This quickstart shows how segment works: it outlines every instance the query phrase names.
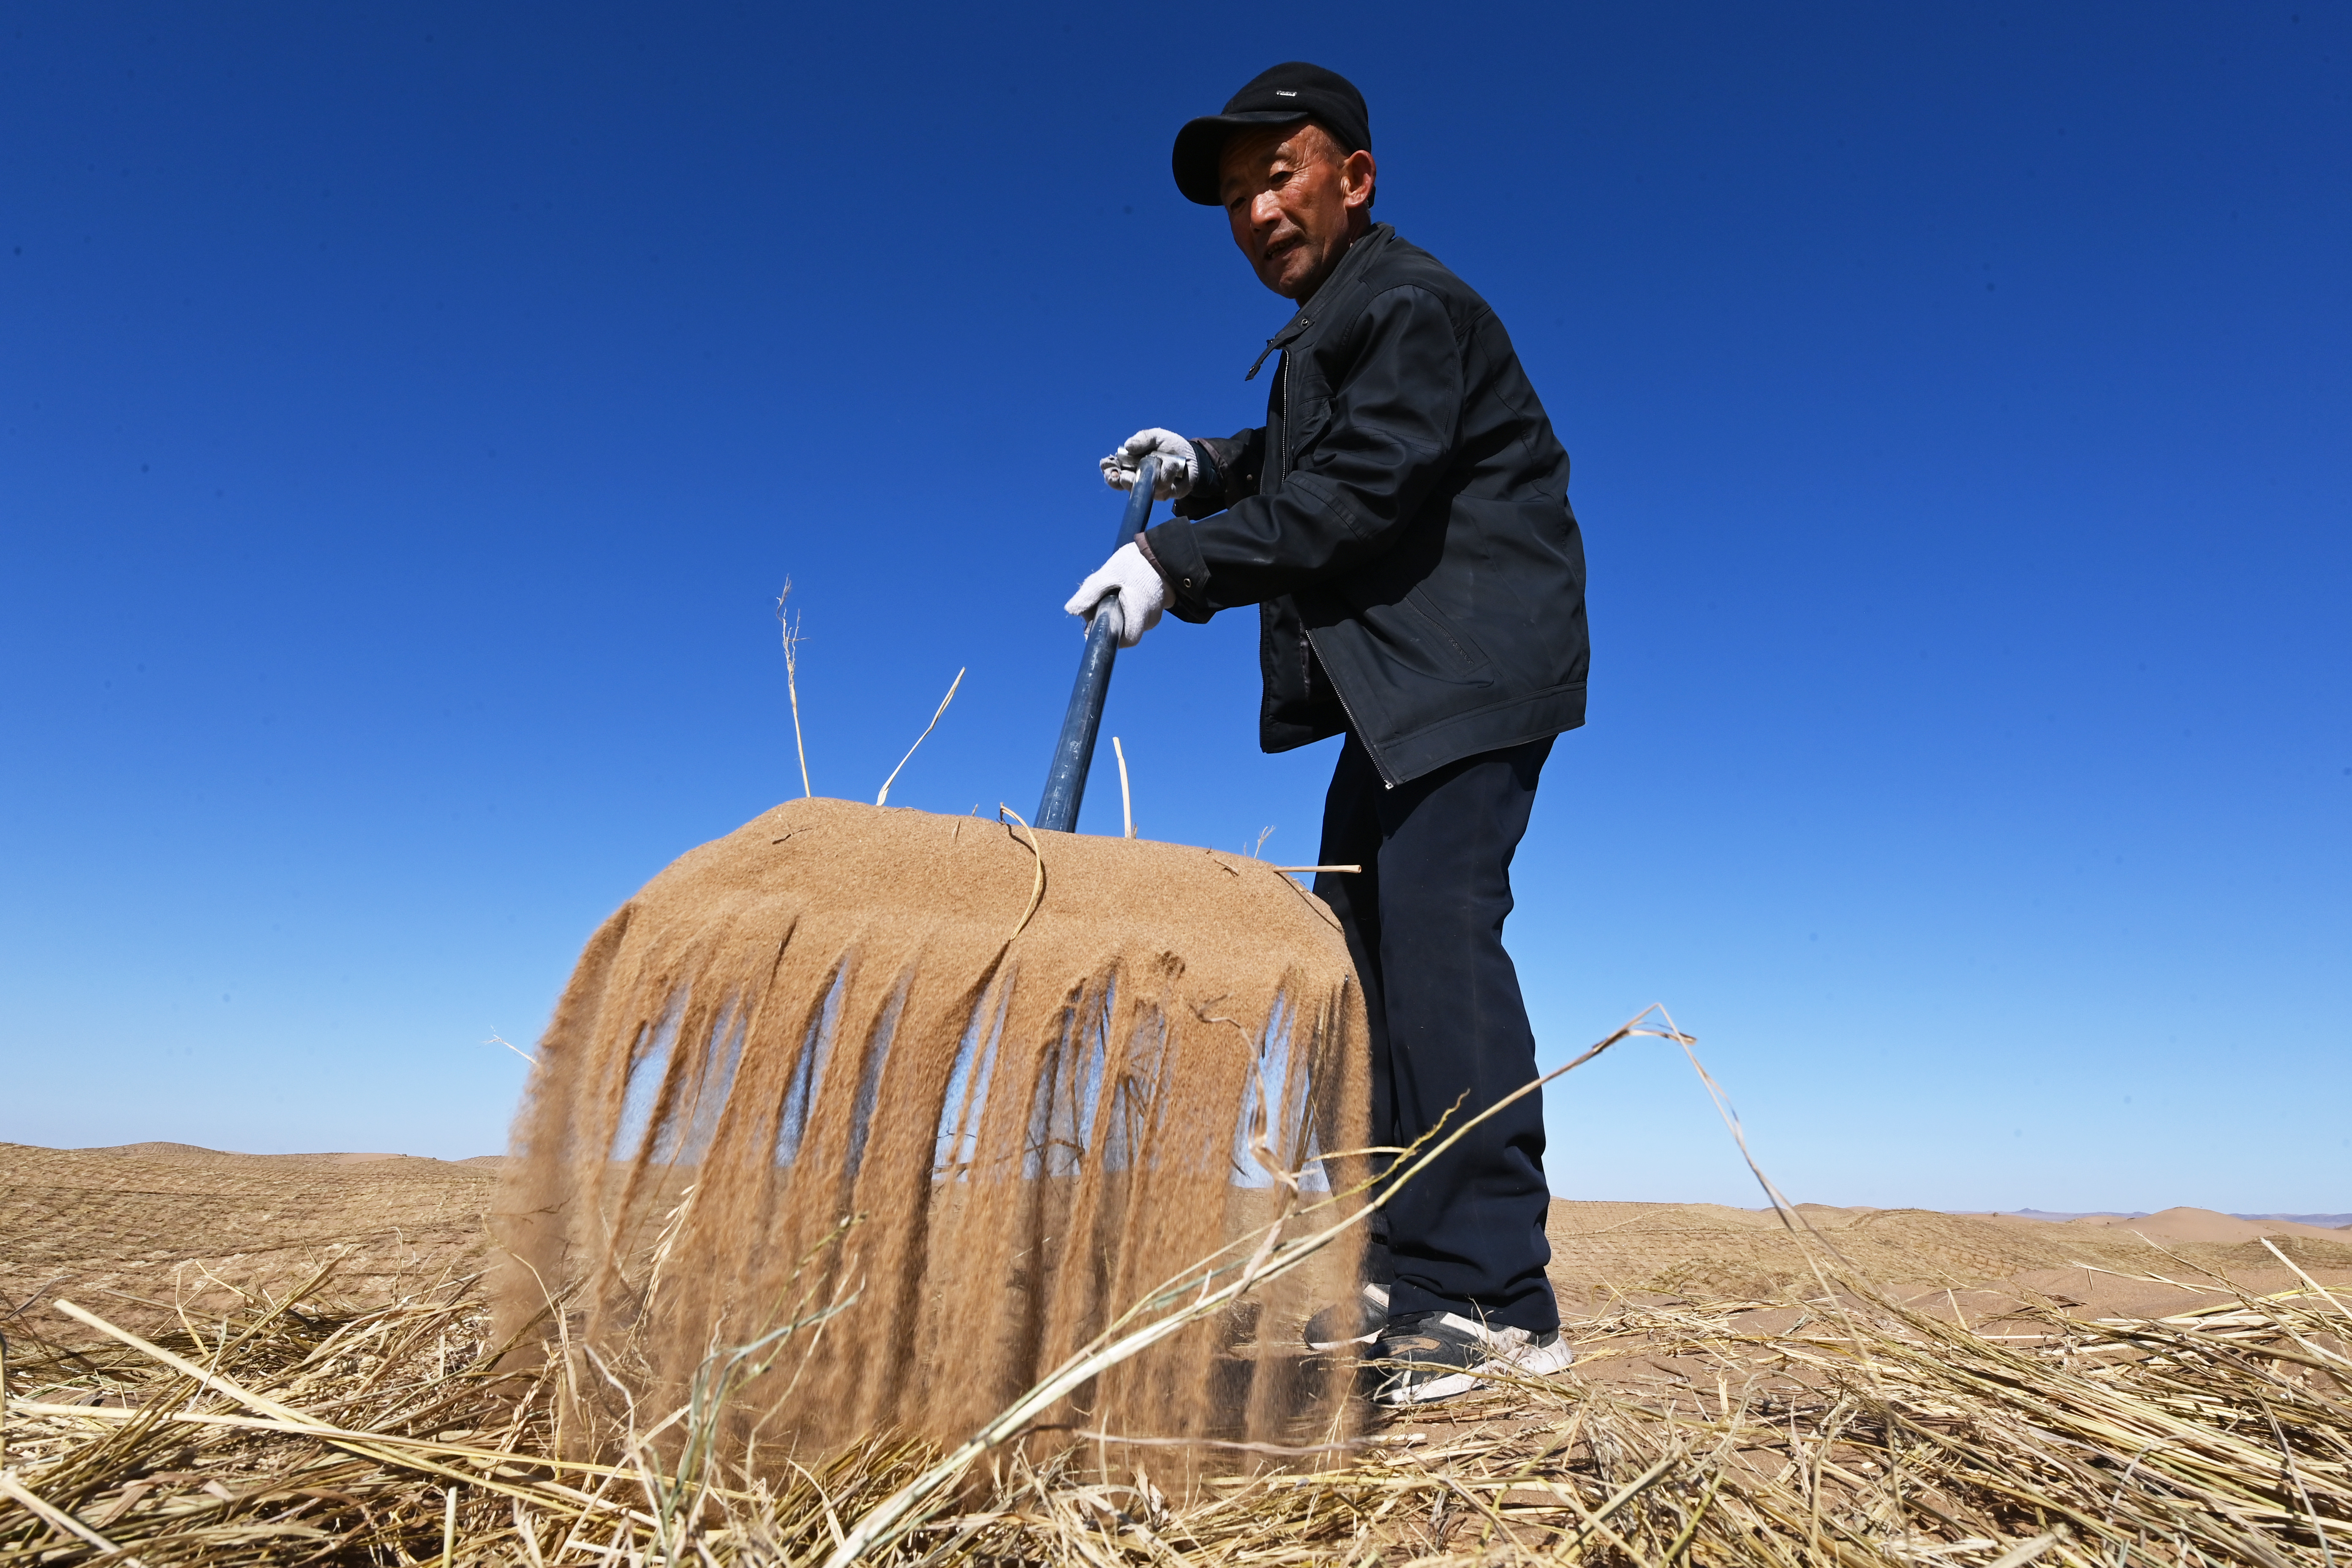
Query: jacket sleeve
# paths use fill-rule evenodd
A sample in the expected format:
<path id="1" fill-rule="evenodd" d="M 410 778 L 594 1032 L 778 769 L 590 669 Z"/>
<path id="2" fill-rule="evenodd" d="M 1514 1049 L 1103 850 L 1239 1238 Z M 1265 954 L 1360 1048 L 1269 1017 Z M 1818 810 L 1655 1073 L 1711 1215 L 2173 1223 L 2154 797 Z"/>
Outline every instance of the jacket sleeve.
<path id="1" fill-rule="evenodd" d="M 1231 437 L 1187 437 L 1194 449 L 1200 472 L 1192 491 L 1174 504 L 1173 510 L 1178 518 L 1197 519 L 1210 516 L 1257 492 L 1265 450 L 1265 428 L 1260 427 L 1240 431 Z"/>
<path id="2" fill-rule="evenodd" d="M 1199 521 L 1171 521 L 1148 531 L 1149 546 L 1169 577 L 1183 618 L 1202 618 L 1219 609 L 1263 602 L 1345 573 L 1394 546 L 1450 464 L 1464 399 L 1464 364 L 1450 314 L 1436 295 L 1409 285 L 1387 290 L 1370 300 L 1350 335 L 1355 341 L 1350 366 L 1332 391 L 1328 421 L 1293 469 L 1272 489 L 1231 500 L 1223 512 Z"/>

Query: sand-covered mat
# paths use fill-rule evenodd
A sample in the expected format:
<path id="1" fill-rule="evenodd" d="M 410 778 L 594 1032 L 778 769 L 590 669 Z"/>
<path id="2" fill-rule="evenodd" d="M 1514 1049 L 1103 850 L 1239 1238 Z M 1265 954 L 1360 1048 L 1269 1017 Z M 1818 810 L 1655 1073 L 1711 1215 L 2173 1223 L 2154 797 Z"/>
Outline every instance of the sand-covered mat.
<path id="1" fill-rule="evenodd" d="M 1100 1335 L 1174 1316 L 1190 1290 L 1173 1284 L 1229 1247 L 1228 1274 L 1253 1255 L 1256 1227 L 1345 1197 L 1360 1182 L 1370 1091 L 1362 1002 L 1339 921 L 1312 893 L 1263 861 L 1180 845 L 1031 829 L 1023 823 L 802 798 L 679 857 L 592 936 L 536 1051 L 496 1234 L 515 1258 L 496 1286 L 507 1324 L 551 1333 L 550 1300 L 566 1302 L 565 1339 L 614 1368 L 635 1400 L 692 1386 L 715 1342 L 787 1344 L 821 1335 L 826 1352 L 806 1363 L 763 1350 L 737 1402 L 772 1428 L 850 1442 L 883 1426 L 945 1438 L 968 1433 Z M 1066 1428 L 1288 1441 L 1326 1426 L 1339 1373 L 1306 1356 L 1222 1359 L 1205 1321 L 1121 1364 L 1057 1417 Z M 1334 1292 L 1352 1288 L 1354 1266 L 1335 1245 L 1308 1268 L 1260 1288 L 1261 1311 L 1280 1318 L 1319 1269 Z"/>

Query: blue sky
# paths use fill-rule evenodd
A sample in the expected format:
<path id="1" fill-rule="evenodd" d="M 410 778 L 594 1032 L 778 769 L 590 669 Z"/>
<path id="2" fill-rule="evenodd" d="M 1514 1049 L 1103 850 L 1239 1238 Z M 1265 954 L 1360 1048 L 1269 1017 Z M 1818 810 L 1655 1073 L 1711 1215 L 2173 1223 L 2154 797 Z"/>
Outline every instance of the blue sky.
<path id="1" fill-rule="evenodd" d="M 671 858 L 798 791 L 772 601 L 788 575 L 805 626 L 801 689 L 816 791 L 868 799 L 962 667 L 964 687 L 891 800 L 945 811 L 1033 805 L 1078 645 L 1059 606 L 1117 521 L 1093 459 L 1141 424 L 1221 434 L 1259 420 L 1265 384 L 1240 375 L 1287 312 L 1166 174 L 1171 132 L 1271 61 L 1307 57 L 1349 73 L 1371 101 L 1382 217 L 1450 263 L 1497 308 L 1570 451 L 1593 574 L 1591 722 L 1556 749 L 1520 867 L 1511 939 L 1549 1061 L 1663 1000 L 1733 1093 L 1765 1165 L 1799 1199 L 1945 1207 L 2352 1209 L 2347 462 L 2352 384 L 2352 9 L 2288 5 L 1288 7 L 961 9 L 536 5 L 12 7 L 0 15 L 0 1139 L 472 1154 L 501 1148 L 527 1047 L 593 924 Z M 1160 629 L 1119 667 L 1107 731 L 1125 738 L 1147 835 L 1309 859 L 1333 747 L 1257 754 L 1254 618 Z M 1550 1101 L 1555 1191 L 1578 1197 L 1758 1201 L 1686 1065 L 1635 1044 L 1567 1079 Z M 1085 826 L 1116 831 L 1116 791 L 1095 790 Z"/>

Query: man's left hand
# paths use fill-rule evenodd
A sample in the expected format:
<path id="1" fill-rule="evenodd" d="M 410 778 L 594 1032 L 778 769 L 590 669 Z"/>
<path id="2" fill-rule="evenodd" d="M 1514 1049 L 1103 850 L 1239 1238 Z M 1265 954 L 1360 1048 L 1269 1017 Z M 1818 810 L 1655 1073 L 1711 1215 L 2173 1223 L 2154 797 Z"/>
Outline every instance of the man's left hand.
<path id="1" fill-rule="evenodd" d="M 1198 458 L 1191 443 L 1171 430 L 1155 427 L 1138 431 L 1098 464 L 1108 485 L 1117 489 L 1132 490 L 1144 459 L 1158 458 L 1157 479 L 1153 488 L 1155 500 L 1181 499 L 1190 494 L 1199 475 Z"/>

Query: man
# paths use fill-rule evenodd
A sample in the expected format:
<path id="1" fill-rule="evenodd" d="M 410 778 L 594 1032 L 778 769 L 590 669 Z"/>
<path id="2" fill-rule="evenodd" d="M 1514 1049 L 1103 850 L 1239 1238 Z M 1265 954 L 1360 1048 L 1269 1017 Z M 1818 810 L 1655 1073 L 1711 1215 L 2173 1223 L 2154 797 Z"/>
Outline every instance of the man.
<path id="1" fill-rule="evenodd" d="M 1372 1036 L 1374 1142 L 1408 1146 L 1444 1122 L 1440 1137 L 1536 1077 L 1534 1042 L 1501 930 L 1512 904 L 1507 871 L 1554 737 L 1582 723 L 1588 653 L 1581 537 L 1565 495 L 1570 466 L 1502 326 L 1479 295 L 1370 215 L 1377 178 L 1364 100 L 1337 73 L 1297 61 L 1270 68 L 1176 138 L 1173 174 L 1185 197 L 1225 209 L 1235 242 L 1263 283 L 1299 307 L 1259 360 L 1278 353 L 1265 426 L 1219 439 L 1141 430 L 1101 464 L 1112 486 L 1130 489 L 1146 457 L 1159 459 L 1157 495 L 1178 498 L 1177 518 L 1142 531 L 1081 586 L 1067 609 L 1089 616 L 1115 587 L 1128 647 L 1169 611 L 1196 624 L 1226 608 L 1257 605 L 1262 625 L 1262 747 L 1273 752 L 1345 735 L 1327 800 L 1319 862 L 1363 869 L 1318 875 L 1314 889 L 1340 917 L 1363 984 Z M 1381 1371 L 1376 1397 L 1397 1407 L 1454 1396 L 1496 1373 L 1549 1374 L 1570 1363 L 1549 1281 L 1541 1106 L 1531 1093 L 1493 1115 L 1393 1197 L 1367 1299 L 1386 1311 L 1369 1352 Z"/>

